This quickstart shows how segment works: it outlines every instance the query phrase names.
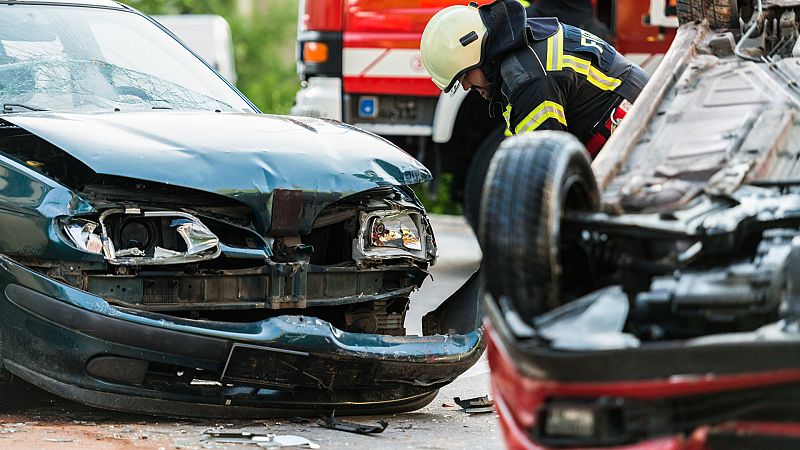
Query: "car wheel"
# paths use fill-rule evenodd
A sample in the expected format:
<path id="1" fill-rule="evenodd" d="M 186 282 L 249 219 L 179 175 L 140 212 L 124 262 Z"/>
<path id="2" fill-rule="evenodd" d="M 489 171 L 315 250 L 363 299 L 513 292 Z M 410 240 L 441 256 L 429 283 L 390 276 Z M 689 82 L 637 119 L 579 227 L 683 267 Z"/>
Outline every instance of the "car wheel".
<path id="1" fill-rule="evenodd" d="M 481 196 L 487 171 L 491 160 L 497 149 L 499 144 L 503 141 L 505 128 L 499 127 L 490 132 L 479 145 L 467 171 L 463 194 L 463 205 L 464 215 L 473 230 L 477 230 L 479 220 L 481 200 Z"/>
<path id="2" fill-rule="evenodd" d="M 582 294 L 579 287 L 591 284 L 583 268 L 588 264 L 588 256 L 580 251 L 581 230 L 562 231 L 562 218 L 567 211 L 598 211 L 599 195 L 589 157 L 583 145 L 571 134 L 555 131 L 540 131 L 511 137 L 503 141 L 491 162 L 484 187 L 478 235 L 484 256 L 483 266 L 486 290 L 497 298 L 507 296 L 511 304 L 524 319 L 529 320 Z"/>
<path id="3" fill-rule="evenodd" d="M 739 27 L 739 14 L 737 0 L 677 0 L 676 8 L 678 17 L 680 24 L 683 24 L 707 19 L 712 29 L 730 29 Z"/>

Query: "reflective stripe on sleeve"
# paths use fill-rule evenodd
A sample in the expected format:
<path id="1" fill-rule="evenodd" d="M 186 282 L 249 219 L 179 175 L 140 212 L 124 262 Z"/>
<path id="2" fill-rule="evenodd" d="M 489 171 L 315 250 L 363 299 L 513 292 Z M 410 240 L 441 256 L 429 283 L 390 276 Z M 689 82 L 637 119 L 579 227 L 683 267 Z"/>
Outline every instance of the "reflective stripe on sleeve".
<path id="1" fill-rule="evenodd" d="M 563 29 L 560 25 L 558 32 L 552 36 L 547 41 L 547 48 L 546 71 L 559 71 L 568 68 L 580 74 L 584 75 L 591 84 L 603 90 L 612 91 L 621 85 L 621 80 L 614 78 L 608 76 L 592 65 L 590 61 L 571 55 L 564 55 L 564 34 Z"/>
<path id="2" fill-rule="evenodd" d="M 563 67 L 571 69 L 578 73 L 584 75 L 589 82 L 600 89 L 609 91 L 613 91 L 622 84 L 621 80 L 607 76 L 590 64 L 592 62 L 570 55 L 563 55 L 562 58 Z"/>
<path id="3" fill-rule="evenodd" d="M 563 44 L 564 40 L 563 29 L 559 24 L 559 28 L 557 32 L 547 40 L 547 47 L 546 70 L 549 71 L 559 71 L 563 69 L 562 65 L 563 55 Z"/>
<path id="4" fill-rule="evenodd" d="M 544 101 L 526 116 L 515 128 L 515 133 L 528 132 L 536 130 L 540 126 L 548 119 L 553 118 L 565 126 L 567 126 L 564 110 L 562 105 L 552 101 Z"/>
<path id="5" fill-rule="evenodd" d="M 512 107 L 511 104 L 508 104 L 505 109 L 503 113 L 503 117 L 505 118 L 506 124 L 505 135 L 506 137 L 514 135 L 513 134 L 511 130 L 510 117 Z"/>

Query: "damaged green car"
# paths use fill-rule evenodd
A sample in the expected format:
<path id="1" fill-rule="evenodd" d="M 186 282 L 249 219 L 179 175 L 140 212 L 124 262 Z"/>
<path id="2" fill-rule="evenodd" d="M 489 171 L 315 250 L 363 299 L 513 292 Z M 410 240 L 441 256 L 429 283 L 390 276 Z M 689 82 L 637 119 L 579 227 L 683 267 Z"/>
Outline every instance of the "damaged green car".
<path id="1" fill-rule="evenodd" d="M 340 414 L 415 410 L 431 401 L 439 389 L 472 365 L 482 352 L 477 276 L 423 319 L 424 336 L 406 336 L 404 322 L 410 294 L 421 285 L 437 255 L 436 241 L 424 209 L 409 186 L 431 179 L 426 167 L 387 141 L 339 122 L 260 114 L 251 103 L 167 31 L 139 12 L 109 0 L 63 1 L 0 1 L 0 290 L 0 379 L 12 374 L 64 398 L 104 408 L 180 416 L 259 417 L 335 411 Z"/>

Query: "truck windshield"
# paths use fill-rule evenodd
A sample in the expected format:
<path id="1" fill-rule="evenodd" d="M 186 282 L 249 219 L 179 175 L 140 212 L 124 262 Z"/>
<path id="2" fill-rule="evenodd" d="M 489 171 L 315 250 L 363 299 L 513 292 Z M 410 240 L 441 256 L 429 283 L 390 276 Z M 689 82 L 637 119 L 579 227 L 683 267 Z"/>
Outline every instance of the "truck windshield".
<path id="1" fill-rule="evenodd" d="M 0 100 L 4 112 L 26 112 L 40 110 L 104 111 L 111 109 L 166 109 L 240 111 L 252 112 L 251 106 L 204 64 L 176 41 L 144 17 L 129 11 L 70 6 L 12 5 L 0 5 Z"/>

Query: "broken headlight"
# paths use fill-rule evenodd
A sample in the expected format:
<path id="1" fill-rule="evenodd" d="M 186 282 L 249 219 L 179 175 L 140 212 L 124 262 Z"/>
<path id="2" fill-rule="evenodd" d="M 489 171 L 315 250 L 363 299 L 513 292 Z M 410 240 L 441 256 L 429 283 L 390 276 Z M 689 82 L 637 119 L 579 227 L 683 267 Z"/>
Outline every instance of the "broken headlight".
<path id="1" fill-rule="evenodd" d="M 97 223 L 81 219 L 76 219 L 65 225 L 64 230 L 67 235 L 70 239 L 78 248 L 87 252 L 98 254 L 103 254 L 103 250 L 102 237 L 95 231 L 100 227 Z"/>
<path id="2" fill-rule="evenodd" d="M 197 218 L 189 214 L 173 211 L 142 211 L 136 208 L 106 210 L 100 216 L 97 222 L 83 219 L 73 219 L 64 225 L 64 231 L 74 245 L 85 251 L 104 255 L 105 259 L 112 264 L 125 265 L 154 265 L 187 263 L 217 258 L 221 252 L 218 237 Z"/>
<path id="3" fill-rule="evenodd" d="M 421 260 L 427 260 L 430 255 L 435 255 L 435 250 L 432 238 L 427 231 L 427 222 L 419 212 L 412 211 L 379 211 L 368 213 L 361 213 L 360 221 L 361 225 L 359 235 L 355 242 L 354 256 L 358 259 L 384 259 L 402 257 L 409 257 Z"/>

